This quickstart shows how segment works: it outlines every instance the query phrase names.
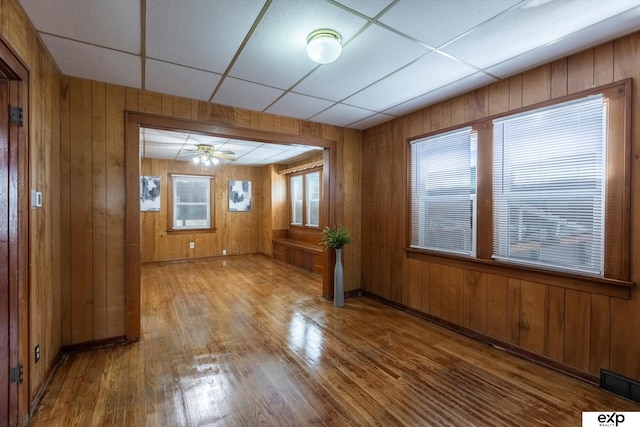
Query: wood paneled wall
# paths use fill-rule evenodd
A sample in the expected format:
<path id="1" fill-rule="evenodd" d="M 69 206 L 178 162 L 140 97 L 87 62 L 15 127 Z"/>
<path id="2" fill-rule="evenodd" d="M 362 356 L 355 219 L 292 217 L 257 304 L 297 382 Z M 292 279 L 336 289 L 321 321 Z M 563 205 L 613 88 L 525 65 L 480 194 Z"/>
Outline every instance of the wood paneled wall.
<path id="1" fill-rule="evenodd" d="M 227 107 L 189 99 L 64 76 L 62 84 L 61 119 L 62 171 L 62 253 L 69 253 L 68 262 L 62 264 L 63 278 L 62 325 L 63 345 L 89 343 L 120 336 L 125 334 L 125 204 L 125 111 L 140 112 L 175 118 L 199 121 L 223 126 L 334 140 L 337 144 L 336 183 L 337 192 L 334 221 L 340 222 L 353 229 L 354 241 L 345 253 L 345 288 L 349 290 L 360 288 L 360 210 L 359 197 L 361 132 L 236 108 Z M 271 229 L 267 216 L 263 216 L 260 229 L 253 239 L 258 251 L 281 218 L 277 208 L 271 210 Z M 233 235 L 227 235 L 226 250 L 234 249 Z M 263 167 L 262 176 L 275 174 L 275 170 Z M 272 186 L 272 200 L 277 189 Z M 211 248 L 221 251 L 221 246 Z"/>
<path id="2" fill-rule="evenodd" d="M 640 291 L 637 286 L 632 290 L 630 299 L 609 296 L 583 289 L 571 289 L 556 281 L 534 280 L 526 273 L 503 272 L 456 265 L 441 257 L 413 257 L 406 253 L 408 210 L 407 155 L 409 138 L 627 78 L 633 78 L 632 147 L 632 171 L 639 171 L 640 139 L 640 33 L 636 33 L 537 68 L 429 107 L 367 130 L 363 133 L 362 178 L 362 271 L 363 289 L 386 299 L 514 346 L 588 376 L 598 375 L 601 367 L 640 380 Z M 640 208 L 640 174 L 632 174 L 631 226 L 632 230 L 631 265 L 632 282 L 640 283 Z"/>
<path id="3" fill-rule="evenodd" d="M 29 259 L 19 261 L 29 265 L 29 277 L 24 277 L 24 294 L 20 296 L 22 308 L 20 338 L 20 362 L 25 368 L 25 381 L 20 388 L 19 412 L 22 419 L 26 417 L 29 404 L 41 389 L 59 354 L 61 347 L 61 267 L 62 259 L 60 237 L 61 228 L 59 195 L 61 190 L 60 171 L 60 73 L 47 51 L 41 43 L 17 0 L 0 0 L 0 35 L 17 55 L 29 71 L 29 87 L 20 88 L 28 97 L 28 105 L 23 105 L 28 120 L 29 182 L 23 184 L 25 189 L 33 188 L 43 193 L 43 207 L 28 211 L 29 242 L 19 242 L 29 246 Z M 33 354 L 35 345 L 40 345 L 41 357 L 38 363 L 34 362 Z M 28 199 L 28 193 L 20 196 Z"/>
<path id="4" fill-rule="evenodd" d="M 262 186 L 263 172 L 262 167 L 249 167 L 229 165 L 221 165 L 203 172 L 201 167 L 190 162 L 152 159 L 141 159 L 141 174 L 146 175 L 160 176 L 161 182 L 161 212 L 141 212 L 141 262 L 165 261 L 216 256 L 221 256 L 223 248 L 229 255 L 261 253 L 262 220 L 265 203 L 271 204 L 271 200 L 265 200 Z M 216 232 L 183 233 L 167 232 L 169 228 L 168 211 L 168 173 L 176 173 L 214 175 L 214 220 Z M 252 210 L 248 212 L 228 212 L 228 180 L 252 181 Z M 189 249 L 189 242 L 195 242 L 195 249 Z"/>

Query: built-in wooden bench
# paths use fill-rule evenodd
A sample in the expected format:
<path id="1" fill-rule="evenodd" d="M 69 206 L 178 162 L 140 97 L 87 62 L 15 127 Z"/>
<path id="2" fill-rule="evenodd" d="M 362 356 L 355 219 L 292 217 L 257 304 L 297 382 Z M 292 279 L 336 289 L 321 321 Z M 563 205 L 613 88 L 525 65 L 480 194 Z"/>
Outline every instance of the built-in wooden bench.
<path id="1" fill-rule="evenodd" d="M 323 275 L 324 260 L 323 247 L 317 243 L 321 240 L 320 234 L 315 233 L 310 234 L 302 237 L 307 240 L 317 238 L 316 242 L 313 242 L 290 238 L 291 234 L 295 235 L 297 233 L 289 233 L 287 229 L 274 231 L 273 246 L 273 258 L 280 261 L 302 268 L 316 274 Z"/>

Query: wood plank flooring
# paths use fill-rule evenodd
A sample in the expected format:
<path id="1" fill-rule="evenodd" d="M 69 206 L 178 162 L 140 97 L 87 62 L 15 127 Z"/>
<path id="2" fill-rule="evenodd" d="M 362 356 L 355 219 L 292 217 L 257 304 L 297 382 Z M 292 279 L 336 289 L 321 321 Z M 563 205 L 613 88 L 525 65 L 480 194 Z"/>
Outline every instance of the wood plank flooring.
<path id="1" fill-rule="evenodd" d="M 142 266 L 142 340 L 136 343 L 65 356 L 29 426 L 347 426 L 429 426 L 575 426 L 581 424 L 581 411 L 640 411 L 640 405 L 444 329 L 364 297 L 347 298 L 345 308 L 339 309 L 320 296 L 321 278 L 257 255 Z"/>

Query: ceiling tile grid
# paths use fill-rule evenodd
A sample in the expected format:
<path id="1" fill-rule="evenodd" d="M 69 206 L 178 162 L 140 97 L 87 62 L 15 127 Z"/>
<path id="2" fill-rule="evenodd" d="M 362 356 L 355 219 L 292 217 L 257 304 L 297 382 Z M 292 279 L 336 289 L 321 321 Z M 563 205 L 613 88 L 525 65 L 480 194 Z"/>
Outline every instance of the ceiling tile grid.
<path id="1" fill-rule="evenodd" d="M 640 29 L 640 0 L 198 0 L 18 0 L 63 74 L 259 111 L 359 129 L 369 127 L 545 63 Z M 310 32 L 327 27 L 342 34 L 343 53 L 333 64 L 317 65 L 306 56 L 306 41 Z"/>

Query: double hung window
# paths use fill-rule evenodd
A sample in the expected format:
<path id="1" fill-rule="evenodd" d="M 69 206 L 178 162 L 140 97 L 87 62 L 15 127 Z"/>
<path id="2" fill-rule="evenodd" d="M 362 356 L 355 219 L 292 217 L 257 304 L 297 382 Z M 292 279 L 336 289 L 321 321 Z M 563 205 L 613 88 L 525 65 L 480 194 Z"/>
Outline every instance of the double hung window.
<path id="1" fill-rule="evenodd" d="M 555 103 L 488 118 L 410 142 L 410 247 L 511 264 L 515 269 L 517 264 L 538 270 L 585 275 L 625 281 L 629 279 L 630 243 L 630 129 L 629 124 L 630 80 L 601 87 Z"/>
<path id="2" fill-rule="evenodd" d="M 314 171 L 303 174 L 290 176 L 290 194 L 291 216 L 291 224 L 300 226 L 311 227 L 320 227 L 320 207 L 321 185 L 321 171 Z"/>
<path id="3" fill-rule="evenodd" d="M 476 136 L 470 127 L 414 141 L 411 146 L 412 206 L 411 205 L 412 226 L 411 243 L 412 247 L 436 250 L 471 255 L 475 250 L 475 199 L 476 151 L 477 143 Z"/>
<path id="4" fill-rule="evenodd" d="M 172 205 L 170 212 L 170 221 L 172 230 L 180 230 L 209 229 L 213 228 L 212 213 L 212 177 L 207 176 L 179 175 L 170 175 L 170 197 Z"/>
<path id="5" fill-rule="evenodd" d="M 604 192 L 605 166 L 605 107 L 602 94 L 579 100 L 500 119 L 494 121 L 493 162 L 493 214 L 494 218 L 493 257 L 597 274 L 602 274 L 603 262 Z"/>

